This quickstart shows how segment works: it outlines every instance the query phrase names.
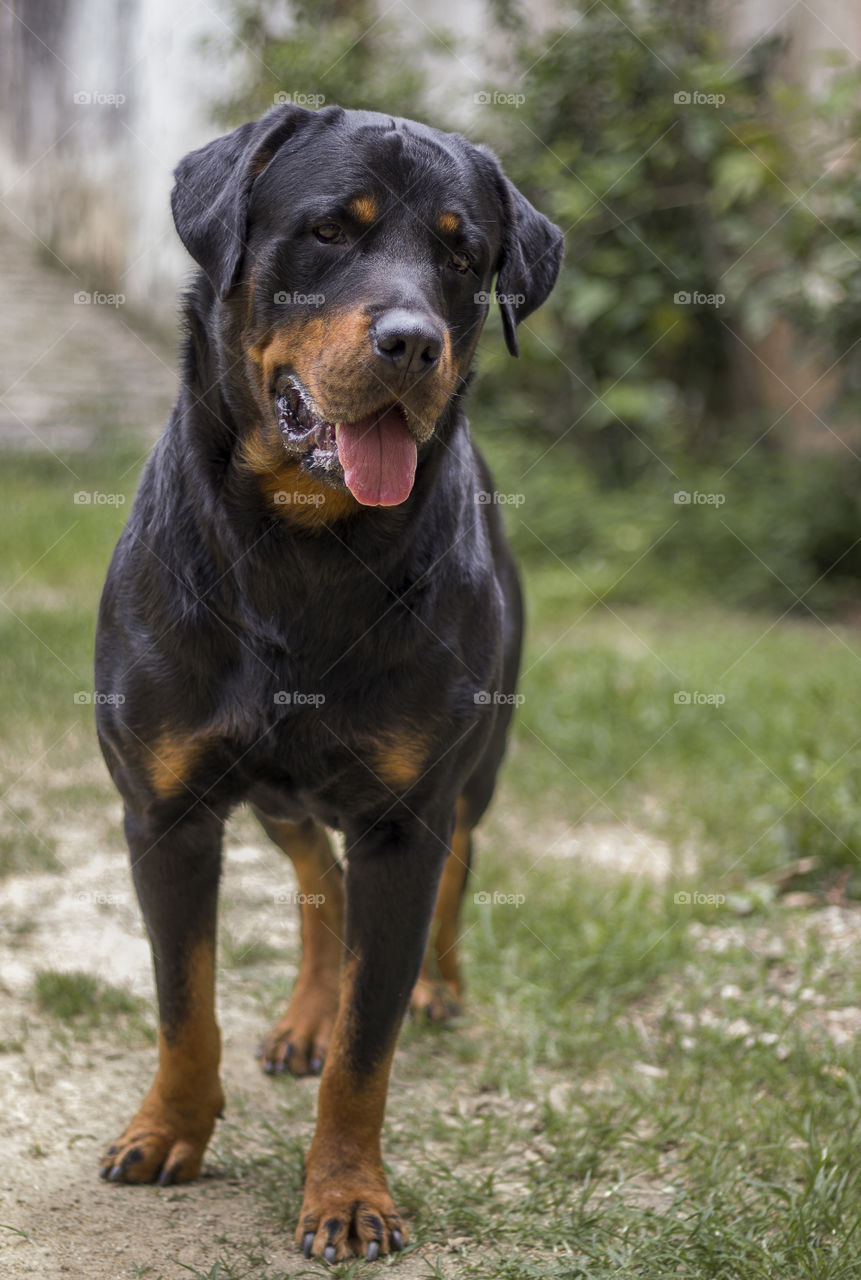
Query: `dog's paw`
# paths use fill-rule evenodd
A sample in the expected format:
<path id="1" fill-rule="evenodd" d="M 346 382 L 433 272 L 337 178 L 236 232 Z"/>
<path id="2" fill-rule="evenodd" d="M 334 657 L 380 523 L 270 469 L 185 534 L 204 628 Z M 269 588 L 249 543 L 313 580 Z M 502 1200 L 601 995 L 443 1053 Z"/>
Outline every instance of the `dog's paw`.
<path id="1" fill-rule="evenodd" d="M 459 1015 L 462 1010 L 459 992 L 450 984 L 443 981 L 433 981 L 420 977 L 413 988 L 410 1001 L 410 1014 L 417 1021 L 445 1022 Z"/>
<path id="2" fill-rule="evenodd" d="M 149 1094 L 121 1137 L 103 1153 L 99 1173 L 107 1181 L 137 1184 L 157 1182 L 161 1185 L 190 1181 L 199 1176 L 204 1153 L 216 1121 L 223 1105 L 223 1097 L 210 1103 L 200 1100 L 186 1107 L 167 1104 L 154 1089 Z"/>
<path id="3" fill-rule="evenodd" d="M 307 1185 L 295 1240 L 306 1258 L 320 1257 L 329 1263 L 335 1263 L 354 1254 L 371 1261 L 386 1253 L 400 1251 L 406 1242 L 407 1234 L 386 1187 L 384 1174 L 375 1170 L 364 1176 L 360 1171 L 345 1178 L 334 1177 L 321 1183 L 315 1180 L 314 1186 Z"/>
<path id="4" fill-rule="evenodd" d="M 297 986 L 283 1016 L 274 1027 L 258 1051 L 258 1059 L 266 1074 L 290 1073 L 296 1076 L 317 1075 L 321 1073 L 336 1018 L 338 1003 L 338 987 L 326 986 Z"/>

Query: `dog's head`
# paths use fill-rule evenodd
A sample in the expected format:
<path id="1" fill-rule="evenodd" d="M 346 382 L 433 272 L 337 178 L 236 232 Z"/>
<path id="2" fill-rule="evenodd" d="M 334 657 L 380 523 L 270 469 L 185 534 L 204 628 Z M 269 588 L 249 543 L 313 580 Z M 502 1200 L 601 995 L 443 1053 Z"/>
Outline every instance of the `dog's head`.
<path id="1" fill-rule="evenodd" d="M 512 186 L 489 151 L 418 123 L 367 112 L 330 107 L 317 113 L 285 105 L 186 156 L 176 170 L 172 206 L 179 237 L 210 281 L 218 302 L 239 324 L 242 365 L 264 426 L 279 433 L 284 452 L 321 483 L 347 489 L 360 504 L 386 506 L 402 503 L 412 488 L 418 449 L 431 440 L 452 399 L 463 385 L 489 306 L 495 277 L 508 350 L 517 355 L 516 324 L 543 303 L 555 282 L 562 255 L 562 234 Z"/>

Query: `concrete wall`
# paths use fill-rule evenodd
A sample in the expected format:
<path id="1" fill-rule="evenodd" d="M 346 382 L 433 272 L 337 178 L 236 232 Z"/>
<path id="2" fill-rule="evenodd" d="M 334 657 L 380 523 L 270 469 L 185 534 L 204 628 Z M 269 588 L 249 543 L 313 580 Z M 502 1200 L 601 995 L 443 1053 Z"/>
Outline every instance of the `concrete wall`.
<path id="1" fill-rule="evenodd" d="M 168 206 L 172 170 L 182 153 L 206 141 L 215 132 L 210 108 L 218 92 L 219 78 L 236 72 L 205 56 L 202 39 L 225 35 L 215 0 L 177 5 L 168 0 L 15 0 L 16 12 L 0 6 L 0 181 L 9 226 L 80 272 L 92 289 L 123 292 L 140 309 L 162 311 L 188 264 L 173 231 Z"/>

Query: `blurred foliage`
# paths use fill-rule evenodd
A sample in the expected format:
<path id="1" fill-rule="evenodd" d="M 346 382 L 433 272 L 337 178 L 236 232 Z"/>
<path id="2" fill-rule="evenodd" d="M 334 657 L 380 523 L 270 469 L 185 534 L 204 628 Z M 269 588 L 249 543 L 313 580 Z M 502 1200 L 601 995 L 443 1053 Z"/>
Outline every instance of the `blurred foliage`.
<path id="1" fill-rule="evenodd" d="M 251 53 L 244 93 L 222 107 L 225 124 L 258 114 L 280 93 L 321 94 L 329 102 L 419 116 L 492 145 L 515 183 L 565 230 L 568 256 L 550 302 L 522 326 L 520 363 L 507 361 L 494 315 L 482 344 L 471 416 L 500 473 L 500 486 L 526 494 L 510 523 L 522 553 L 546 544 L 610 590 L 634 597 L 701 586 L 729 600 L 786 608 L 812 586 L 807 603 L 824 610 L 853 598 L 861 571 L 859 456 L 823 429 L 794 453 L 784 447 L 788 424 L 764 405 L 757 347 L 777 322 L 788 323 L 804 357 L 821 373 L 839 360 L 840 404 L 820 412 L 845 433 L 861 402 L 861 226 L 857 218 L 861 189 L 856 149 L 861 122 L 861 71 L 835 65 L 815 96 L 781 76 L 782 42 L 769 36 L 741 56 L 728 52 L 713 5 L 702 0 L 612 0 L 577 13 L 567 9 L 539 31 L 531 5 L 495 0 L 479 63 L 488 69 L 481 82 L 470 71 L 463 39 L 405 21 L 401 9 L 362 3 L 293 4 L 290 16 L 249 0 L 236 7 L 238 42 Z M 674 508 L 671 494 L 679 489 L 723 494 L 723 507 Z M 441 52 L 451 92 L 441 98 L 436 70 Z M 722 304 L 676 301 L 678 294 L 723 296 Z"/>
<path id="2" fill-rule="evenodd" d="M 738 461 L 738 451 L 727 451 L 726 461 L 678 461 L 677 475 L 644 473 L 624 485 L 603 483 L 566 445 L 550 447 L 519 431 L 498 432 L 495 422 L 475 421 L 479 442 L 492 462 L 510 537 L 523 564 L 558 556 L 573 567 L 591 597 L 629 603 L 659 599 L 692 603 L 692 595 L 795 615 L 843 613 L 857 604 L 861 574 L 861 496 L 856 469 L 831 456 L 803 460 L 777 452 L 764 459 L 754 448 Z M 691 494 L 691 503 L 677 503 L 678 493 Z"/>
<path id="3" fill-rule="evenodd" d="M 537 341 L 527 346 L 528 374 L 520 380 L 521 398 L 529 404 L 551 384 L 540 432 L 553 438 L 576 431 L 578 449 L 603 480 L 623 485 L 642 473 L 722 453 L 729 422 L 750 440 L 773 421 L 758 414 L 751 377 L 757 359 L 740 344 L 756 344 L 779 318 L 793 321 L 827 367 L 861 337 L 861 229 L 854 215 L 861 189 L 853 152 L 861 121 L 859 70 L 836 73 L 817 101 L 777 77 L 780 42 L 766 39 L 735 63 L 709 23 L 709 4 L 637 4 L 596 5 L 566 32 L 532 35 L 525 23 L 512 43 L 497 89 L 524 95 L 519 108 L 490 104 L 481 128 L 503 157 L 511 177 L 566 230 L 568 252 L 562 279 L 541 317 Z M 724 297 L 722 305 L 677 303 L 678 294 Z M 847 389 L 861 386 L 861 361 L 847 361 Z"/>
<path id="4" fill-rule="evenodd" d="M 262 0 L 240 0 L 235 5 L 228 52 L 245 51 L 249 56 L 241 92 L 217 102 L 216 114 L 228 126 L 259 116 L 263 111 L 286 98 L 305 106 L 338 104 L 354 108 L 421 116 L 425 76 L 405 29 L 371 0 L 295 0 L 288 6 L 274 6 Z"/>

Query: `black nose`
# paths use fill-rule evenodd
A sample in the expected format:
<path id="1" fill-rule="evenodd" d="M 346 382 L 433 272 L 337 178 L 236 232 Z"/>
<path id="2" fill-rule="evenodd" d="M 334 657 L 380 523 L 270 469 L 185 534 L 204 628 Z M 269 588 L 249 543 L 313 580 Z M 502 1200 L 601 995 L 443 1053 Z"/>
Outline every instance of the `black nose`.
<path id="1" fill-rule="evenodd" d="M 417 376 L 430 370 L 439 362 L 443 346 L 443 338 L 440 329 L 426 316 L 406 310 L 396 309 L 388 312 L 377 321 L 372 330 L 372 337 L 376 353 L 383 360 L 394 365 L 400 373 Z"/>

